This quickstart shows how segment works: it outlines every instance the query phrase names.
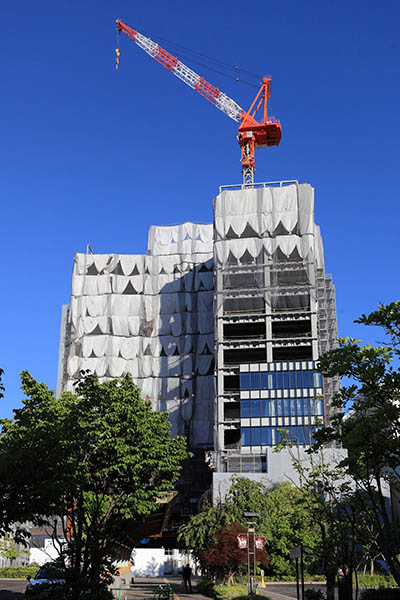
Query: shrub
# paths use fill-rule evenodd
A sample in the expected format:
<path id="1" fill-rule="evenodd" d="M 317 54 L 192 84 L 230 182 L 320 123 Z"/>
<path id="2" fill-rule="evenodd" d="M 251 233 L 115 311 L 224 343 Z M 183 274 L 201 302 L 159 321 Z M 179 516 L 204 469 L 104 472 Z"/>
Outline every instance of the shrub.
<path id="1" fill-rule="evenodd" d="M 305 600 L 325 600 L 326 597 L 324 593 L 320 590 L 319 590 L 311 588 L 306 590 L 305 591 Z"/>
<path id="2" fill-rule="evenodd" d="M 362 591 L 360 598 L 360 600 L 400 600 L 400 588 L 378 588 L 376 589 L 367 589 Z"/>
<path id="3" fill-rule="evenodd" d="M 396 583 L 392 575 L 387 575 L 379 574 L 371 576 L 372 575 L 366 575 L 358 574 L 358 579 L 359 587 L 374 588 L 395 587 Z"/>
<path id="4" fill-rule="evenodd" d="M 7 567 L 0 569 L 0 578 L 10 578 L 14 579 L 19 578 L 25 578 L 28 576 L 34 577 L 39 568 L 37 564 L 34 563 L 30 565 L 25 567 L 19 566 L 21 567 Z"/>

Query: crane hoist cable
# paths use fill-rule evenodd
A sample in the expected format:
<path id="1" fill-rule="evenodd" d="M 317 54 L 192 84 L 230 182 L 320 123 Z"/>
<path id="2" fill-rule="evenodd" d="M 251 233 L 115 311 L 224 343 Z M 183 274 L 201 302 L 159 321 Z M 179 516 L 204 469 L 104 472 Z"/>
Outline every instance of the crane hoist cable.
<path id="1" fill-rule="evenodd" d="M 243 180 L 243 184 L 251 186 L 254 182 L 255 162 L 255 149 L 279 145 L 281 138 L 281 128 L 280 121 L 267 114 L 267 103 L 271 95 L 271 77 L 262 77 L 261 86 L 248 111 L 241 108 L 237 103 L 218 88 L 212 85 L 157 43 L 125 24 L 121 20 L 117 20 L 116 24 L 118 33 L 123 32 L 137 45 L 155 60 L 193 89 L 224 113 L 239 124 L 238 133 L 238 140 L 241 151 L 241 157 Z M 260 122 L 254 117 L 262 106 L 262 118 Z M 119 65 L 119 47 L 116 47 L 116 69 Z"/>

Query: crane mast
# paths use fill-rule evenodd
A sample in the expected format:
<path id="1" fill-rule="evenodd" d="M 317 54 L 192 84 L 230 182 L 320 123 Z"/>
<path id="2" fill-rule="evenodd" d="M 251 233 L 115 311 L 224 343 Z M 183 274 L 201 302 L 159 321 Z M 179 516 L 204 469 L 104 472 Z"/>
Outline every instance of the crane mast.
<path id="1" fill-rule="evenodd" d="M 192 70 L 162 47 L 147 37 L 125 24 L 120 20 L 116 20 L 117 32 L 123 32 L 135 43 L 150 56 L 165 67 L 173 74 L 196 91 L 228 116 L 239 124 L 238 140 L 241 151 L 241 157 L 243 180 L 244 185 L 250 185 L 254 184 L 255 160 L 255 148 L 261 148 L 279 144 L 281 137 L 281 127 L 280 122 L 267 114 L 267 100 L 271 97 L 270 85 L 271 77 L 264 77 L 260 88 L 248 112 L 243 109 L 232 99 Z M 255 116 L 263 104 L 263 117 L 261 122 L 256 121 Z M 117 47 L 116 67 L 118 68 L 120 52 Z"/>

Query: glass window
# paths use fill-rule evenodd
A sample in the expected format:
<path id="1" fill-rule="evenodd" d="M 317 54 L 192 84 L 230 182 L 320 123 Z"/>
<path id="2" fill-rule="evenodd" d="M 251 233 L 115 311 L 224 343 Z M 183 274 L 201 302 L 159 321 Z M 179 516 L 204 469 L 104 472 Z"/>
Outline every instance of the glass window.
<path id="1" fill-rule="evenodd" d="M 322 374 L 318 372 L 315 371 L 314 374 L 314 387 L 322 387 Z"/>
<path id="2" fill-rule="evenodd" d="M 257 427 L 256 428 L 252 428 L 252 445 L 261 445 L 261 428 Z"/>
<path id="3" fill-rule="evenodd" d="M 260 375 L 257 371 L 256 373 L 251 373 L 250 376 L 250 386 L 252 390 L 259 390 L 260 388 Z"/>
<path id="4" fill-rule="evenodd" d="M 270 389 L 277 389 L 277 379 L 276 375 L 278 375 L 274 372 L 270 374 L 271 380 L 271 385 Z"/>
<path id="5" fill-rule="evenodd" d="M 261 441 L 262 445 L 268 445 L 268 446 L 272 445 L 272 441 L 271 428 L 267 427 L 268 428 L 262 428 L 261 433 Z"/>
<path id="6" fill-rule="evenodd" d="M 283 399 L 278 399 L 277 402 L 277 415 L 279 416 L 283 416 Z"/>
<path id="7" fill-rule="evenodd" d="M 269 416 L 269 405 L 268 400 L 263 399 L 262 401 L 261 399 L 261 415 L 262 417 L 266 417 Z"/>
<path id="8" fill-rule="evenodd" d="M 296 388 L 301 388 L 302 386 L 302 371 L 296 371 Z"/>
<path id="9" fill-rule="evenodd" d="M 261 417 L 261 410 L 260 401 L 258 400 L 252 400 L 251 403 L 251 416 L 254 417 Z"/>
<path id="10" fill-rule="evenodd" d="M 241 412 L 241 418 L 250 418 L 251 414 L 250 413 L 250 401 L 248 400 L 242 400 L 240 404 Z"/>
<path id="11" fill-rule="evenodd" d="M 283 385 L 285 389 L 288 389 L 290 387 L 290 383 L 289 372 L 287 371 L 285 371 L 283 375 Z"/>
<path id="12" fill-rule="evenodd" d="M 290 414 L 290 400 L 289 398 L 285 398 L 284 401 L 284 414 L 285 416 L 289 416 Z"/>
<path id="13" fill-rule="evenodd" d="M 299 398 L 297 400 L 297 415 L 299 416 L 303 416 L 304 414 L 303 403 L 303 399 Z"/>
<path id="14" fill-rule="evenodd" d="M 278 389 L 282 389 L 283 385 L 283 376 L 282 372 L 278 372 L 277 374 L 276 372 L 277 380 L 277 387 Z"/>
<path id="15" fill-rule="evenodd" d="M 293 397 L 291 400 L 290 398 L 290 412 L 291 416 L 296 416 L 297 412 L 297 406 L 296 401 Z"/>
<path id="16" fill-rule="evenodd" d="M 260 375 L 260 389 L 268 389 L 268 377 L 267 373 L 263 372 L 261 372 Z"/>
<path id="17" fill-rule="evenodd" d="M 303 373 L 303 377 L 304 387 L 311 388 L 309 387 L 313 387 L 313 373 L 309 371 L 304 371 Z"/>
<path id="18" fill-rule="evenodd" d="M 251 444 L 251 428 L 243 428 L 241 429 L 242 435 L 242 446 L 250 446 Z"/>
<path id="19" fill-rule="evenodd" d="M 240 388 L 244 390 L 246 390 L 250 389 L 250 374 L 248 373 L 241 373 L 240 376 Z"/>
<path id="20" fill-rule="evenodd" d="M 289 374 L 290 383 L 289 387 L 293 389 L 297 388 L 296 387 L 296 375 L 295 371 L 290 371 Z"/>
<path id="21" fill-rule="evenodd" d="M 321 398 L 316 398 L 311 400 L 312 406 L 312 414 L 320 416 L 323 415 L 323 399 Z"/>

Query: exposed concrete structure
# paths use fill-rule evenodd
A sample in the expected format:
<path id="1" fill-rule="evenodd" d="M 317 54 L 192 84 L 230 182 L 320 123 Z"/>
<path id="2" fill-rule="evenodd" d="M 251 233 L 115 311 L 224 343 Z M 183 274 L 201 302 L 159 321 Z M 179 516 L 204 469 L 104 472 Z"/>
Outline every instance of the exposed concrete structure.
<path id="1" fill-rule="evenodd" d="M 281 182 L 277 186 L 260 184 L 249 189 L 222 188 L 214 203 L 214 256 L 216 395 L 215 465 L 217 473 L 267 473 L 271 484 L 281 479 L 291 463 L 290 458 L 272 452 L 282 435 L 282 429 L 301 446 L 310 442 L 314 428 L 329 419 L 329 403 L 339 381 L 323 381 L 316 369 L 319 354 L 335 346 L 337 338 L 335 295 L 332 280 L 325 275 L 323 251 L 319 228 L 314 222 L 314 205 L 313 188 L 308 184 Z"/>

